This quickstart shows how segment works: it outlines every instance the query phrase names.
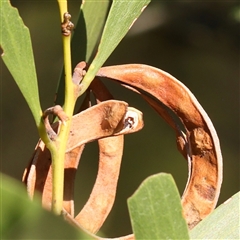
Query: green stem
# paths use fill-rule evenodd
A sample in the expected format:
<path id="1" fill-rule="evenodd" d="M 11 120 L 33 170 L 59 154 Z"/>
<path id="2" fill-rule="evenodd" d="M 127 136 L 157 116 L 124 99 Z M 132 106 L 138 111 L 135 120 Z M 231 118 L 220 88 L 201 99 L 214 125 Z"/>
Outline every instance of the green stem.
<path id="1" fill-rule="evenodd" d="M 64 110 L 69 119 L 64 126 L 62 123 L 59 133 L 58 139 L 56 143 L 57 147 L 56 151 L 51 152 L 52 154 L 52 160 L 53 178 L 52 205 L 52 209 L 56 214 L 60 214 L 62 210 L 63 201 L 64 177 L 64 164 L 66 148 L 73 112 L 75 103 L 74 90 L 72 80 L 71 64 L 70 41 L 70 36 L 63 36 L 64 61 L 65 77 L 65 97 Z"/>
<path id="2" fill-rule="evenodd" d="M 63 18 L 65 11 L 66 13 L 68 8 L 67 5 L 67 0 L 57 0 L 58 2 L 61 19 L 61 22 L 63 22 L 64 18 L 64 16 Z"/>
<path id="3" fill-rule="evenodd" d="M 48 136 L 43 122 L 42 119 L 38 122 L 38 129 L 39 135 L 41 139 L 49 149 L 50 146 L 51 148 L 52 142 L 49 138 Z M 41 113 L 41 116 L 43 116 L 43 113 Z"/>
<path id="4" fill-rule="evenodd" d="M 72 118 L 75 102 L 74 87 L 72 81 L 71 56 L 70 46 L 71 40 L 71 36 L 63 36 L 63 49 L 64 59 L 65 81 L 65 97 L 64 110 L 69 119 L 65 124 L 61 124 L 59 134 L 54 144 L 49 144 L 49 149 L 51 153 L 52 161 L 52 210 L 55 214 L 60 215 L 62 211 L 63 207 L 63 202 L 64 180 L 64 164 L 67 141 L 70 129 L 70 126 Z M 67 0 L 58 0 L 59 7 L 62 23 L 64 19 L 63 16 L 67 11 Z"/>
<path id="5" fill-rule="evenodd" d="M 74 85 L 72 81 L 72 73 L 71 54 L 71 37 L 69 36 L 63 36 L 63 47 L 64 61 L 65 81 L 65 100 L 63 109 L 67 115 L 68 116 L 72 116 L 75 103 Z"/>
<path id="6" fill-rule="evenodd" d="M 63 156 L 62 151 L 60 152 L 59 153 L 58 148 L 53 148 L 51 149 L 52 165 L 52 210 L 55 214 L 60 215 L 63 208 L 63 199 L 64 181 L 64 154 Z M 62 148 L 61 144 L 59 144 L 59 147 Z"/>

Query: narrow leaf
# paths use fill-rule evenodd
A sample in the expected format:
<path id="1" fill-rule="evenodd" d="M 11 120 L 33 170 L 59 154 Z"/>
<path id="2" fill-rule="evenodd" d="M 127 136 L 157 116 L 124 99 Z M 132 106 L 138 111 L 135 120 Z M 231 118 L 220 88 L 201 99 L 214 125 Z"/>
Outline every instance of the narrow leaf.
<path id="1" fill-rule="evenodd" d="M 98 50 L 98 53 L 93 63 L 99 67 L 103 64 L 113 51 L 119 43 L 129 30 L 135 21 L 139 16 L 151 0 L 131 1 L 114 0 L 112 4 L 108 18 L 104 28 L 104 30 Z"/>
<path id="2" fill-rule="evenodd" d="M 177 188 L 171 175 L 163 173 L 161 173 L 150 177 L 145 180 L 134 194 L 133 196 L 128 199 L 128 205 L 130 213 L 132 226 L 134 233 L 136 239 L 189 239 L 187 226 L 186 222 L 183 217 L 180 197 Z"/>
<path id="3" fill-rule="evenodd" d="M 216 209 L 205 219 L 201 222 L 193 229 L 190 232 L 191 239 L 240 239 L 240 231 L 239 233 L 240 225 L 240 215 L 239 211 L 240 197 L 240 192 L 239 192 L 233 196 L 223 204 Z"/>
<path id="4" fill-rule="evenodd" d="M 72 40 L 72 51 L 73 61 L 74 67 L 81 59 L 87 62 L 89 61 L 98 42 L 104 25 L 107 13 L 109 8 L 110 2 L 109 0 L 104 1 L 100 0 L 93 1 L 91 0 L 86 0 L 81 4 L 81 9 Z"/>
<path id="5" fill-rule="evenodd" d="M 86 75 L 84 79 L 85 79 L 85 85 L 87 85 L 82 88 L 85 90 L 93 79 L 95 75 L 99 69 L 104 63 L 114 50 L 122 39 L 126 34 L 133 24 L 148 4 L 149 4 L 150 0 L 130 1 L 114 0 L 111 7 L 104 29 L 98 49 L 97 55 L 95 57 L 89 68 L 89 70 Z"/>
<path id="6" fill-rule="evenodd" d="M 1 24 L 0 45 L 3 50 L 2 57 L 3 60 L 13 77 L 24 97 L 33 114 L 36 124 L 39 125 L 41 117 L 41 108 L 40 106 L 35 66 L 29 30 L 24 24 L 20 16 L 19 15 L 18 10 L 12 7 L 9 1 L 1 1 L 1 9 L 0 14 Z"/>

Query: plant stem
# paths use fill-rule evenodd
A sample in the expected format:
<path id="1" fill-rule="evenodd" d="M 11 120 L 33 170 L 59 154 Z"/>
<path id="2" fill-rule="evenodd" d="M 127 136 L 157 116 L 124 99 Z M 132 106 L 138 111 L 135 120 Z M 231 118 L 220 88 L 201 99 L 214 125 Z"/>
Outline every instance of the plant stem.
<path id="1" fill-rule="evenodd" d="M 67 141 L 70 129 L 70 126 L 72 118 L 75 102 L 74 87 L 72 81 L 71 56 L 70 46 L 71 40 L 71 35 L 67 36 L 63 36 L 63 49 L 64 59 L 65 81 L 65 101 L 63 109 L 68 117 L 68 122 L 67 120 L 65 124 L 61 124 L 59 134 L 56 141 L 54 143 L 55 146 L 50 148 L 52 160 L 52 210 L 55 214 L 60 215 L 62 211 L 63 207 L 64 175 L 64 164 Z M 59 7 L 61 18 L 62 23 L 64 19 L 64 15 L 67 11 L 67 1 L 62 0 L 58 0 Z"/>
<path id="2" fill-rule="evenodd" d="M 60 214 L 62 210 L 63 199 L 64 179 L 64 166 L 65 154 L 68 136 L 69 134 L 71 121 L 74 107 L 75 103 L 74 90 L 72 82 L 71 64 L 70 43 L 70 36 L 63 36 L 64 59 L 65 79 L 65 97 L 64 110 L 69 119 L 66 124 L 62 124 L 59 133 L 58 140 L 56 141 L 57 147 L 56 151 L 52 152 L 52 159 L 53 179 L 52 204 L 53 208 L 52 209 L 56 214 Z"/>
<path id="3" fill-rule="evenodd" d="M 61 22 L 63 22 L 64 18 L 64 16 L 63 18 L 65 11 L 66 13 L 68 8 L 67 7 L 67 0 L 57 0 L 58 2 L 61 19 Z"/>
<path id="4" fill-rule="evenodd" d="M 72 75 L 71 52 L 71 37 L 69 36 L 63 36 L 63 47 L 64 61 L 65 81 L 65 100 L 63 109 L 67 115 L 68 116 L 72 116 L 75 102 L 74 87 L 72 80 Z"/>
<path id="5" fill-rule="evenodd" d="M 62 150 L 60 153 L 58 150 L 58 148 L 54 148 L 52 152 L 51 150 L 52 164 L 52 210 L 55 214 L 60 215 L 63 208 L 63 198 L 64 180 L 64 155 L 66 154 L 62 154 Z M 59 147 L 62 148 L 61 144 L 59 144 Z"/>

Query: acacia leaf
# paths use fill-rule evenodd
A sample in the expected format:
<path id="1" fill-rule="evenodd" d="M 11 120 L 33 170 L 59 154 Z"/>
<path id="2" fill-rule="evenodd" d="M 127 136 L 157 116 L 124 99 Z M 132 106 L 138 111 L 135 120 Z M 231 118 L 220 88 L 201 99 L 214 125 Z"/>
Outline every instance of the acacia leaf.
<path id="1" fill-rule="evenodd" d="M 194 228 L 190 232 L 191 239 L 240 239 L 240 233 L 239 231 L 240 227 L 240 215 L 239 211 L 240 197 L 240 192 L 239 192 L 233 196 L 228 200 L 217 208 L 207 217 L 202 221 Z"/>
<path id="2" fill-rule="evenodd" d="M 159 173 L 161 174 L 154 175 L 148 178 L 143 182 L 135 193 L 128 200 L 128 206 L 131 218 L 131 222 L 133 229 L 134 234 L 136 239 L 189 239 L 188 232 L 187 224 L 182 214 L 182 209 L 180 197 L 175 183 L 171 175 L 164 173 Z"/>
<path id="3" fill-rule="evenodd" d="M 74 67 L 79 61 L 85 60 L 83 61 L 89 62 L 94 50 L 95 49 L 104 25 L 107 14 L 109 8 L 110 2 L 109 0 L 104 1 L 98 0 L 94 1 L 90 0 L 87 0 L 82 3 L 78 20 L 74 34 L 72 40 L 72 51 L 73 61 Z"/>
<path id="4" fill-rule="evenodd" d="M 107 59 L 119 43 L 129 30 L 135 21 L 151 0 L 132 1 L 128 1 L 114 0 L 111 7 L 104 29 L 96 57 L 94 60 L 93 65 L 96 64 L 96 67 L 100 67 Z"/>
<path id="5" fill-rule="evenodd" d="M 24 24 L 16 8 L 12 7 L 9 1 L 1 1 L 1 6 L 0 17 L 1 21 L 0 36 L 0 43 L 2 50 L 3 48 L 2 58 L 8 69 L 12 75 L 15 81 L 23 95 L 34 117 L 37 127 L 40 123 L 41 117 L 41 109 L 38 90 L 37 79 L 34 60 L 29 30 Z"/>
<path id="6" fill-rule="evenodd" d="M 87 73 L 83 81 L 86 86 L 83 89 L 85 90 L 93 79 L 99 69 L 104 63 L 127 33 L 135 21 L 140 15 L 145 8 L 151 0 L 127 1 L 117 0 L 113 0 L 109 14 L 105 25 L 96 56 L 91 64 Z"/>

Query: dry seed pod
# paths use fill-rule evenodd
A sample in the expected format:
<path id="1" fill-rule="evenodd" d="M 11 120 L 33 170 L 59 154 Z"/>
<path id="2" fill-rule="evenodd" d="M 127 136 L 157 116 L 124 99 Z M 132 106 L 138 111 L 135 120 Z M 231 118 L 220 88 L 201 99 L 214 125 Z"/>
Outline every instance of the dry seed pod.
<path id="1" fill-rule="evenodd" d="M 117 183 L 119 174 L 123 151 L 124 138 L 121 134 L 120 136 L 116 136 L 106 137 L 98 140 L 99 150 L 99 166 L 96 180 L 93 188 L 89 198 L 83 208 L 74 220 L 78 224 L 90 232 L 94 233 L 98 231 L 104 222 L 112 208 L 115 198 Z M 90 87 L 94 94 L 98 104 L 102 102 L 114 98 L 111 94 L 101 81 L 99 79 L 95 79 L 92 83 Z M 81 63 L 77 65 L 78 67 Z"/>
<path id="2" fill-rule="evenodd" d="M 64 200 L 64 208 L 69 214 L 73 216 L 73 184 L 75 173 L 77 169 L 80 157 L 85 143 L 93 141 L 97 139 L 113 135 L 119 132 L 114 129 L 124 121 L 124 117 L 127 110 L 127 103 L 120 101 L 113 100 L 109 101 L 106 101 L 90 108 L 74 116 L 73 115 L 72 125 L 68 142 L 65 161 L 65 174 L 67 181 L 65 181 Z M 45 208 L 51 208 L 52 177 L 51 168 L 51 156 L 49 151 L 46 147 L 44 143 L 40 140 L 37 145 L 29 166 L 25 171 L 23 177 L 23 182 L 25 182 L 27 186 L 27 192 L 32 199 L 36 190 L 42 194 L 42 203 Z M 58 123 L 54 123 L 53 129 L 58 128 Z M 141 118 L 138 122 L 142 122 Z M 90 118 L 93 121 L 89 121 Z M 120 132 L 122 129 L 119 129 Z"/>
<path id="3" fill-rule="evenodd" d="M 77 169 L 80 156 L 83 149 L 82 145 L 93 140 L 114 134 L 115 129 L 127 111 L 127 103 L 113 100 L 98 105 L 81 112 L 73 117 L 72 124 L 68 141 L 67 146 L 65 166 L 67 176 L 71 175 L 74 176 L 73 172 L 69 173 L 69 168 Z M 52 177 L 51 168 L 51 156 L 49 151 L 46 147 L 44 143 L 40 140 L 37 145 L 29 166 L 25 171 L 23 178 L 23 180 L 27 185 L 28 194 L 32 199 L 36 190 L 42 194 L 42 203 L 45 208 L 51 208 Z M 68 189 L 64 196 L 64 201 L 66 200 L 64 207 L 69 213 L 73 215 L 72 200 L 70 196 L 66 195 L 70 190 Z M 58 123 L 53 124 L 53 129 L 58 129 Z M 117 108 L 120 111 L 116 111 Z"/>
<path id="4" fill-rule="evenodd" d="M 112 208 L 115 199 L 117 183 L 119 174 L 122 156 L 123 144 L 123 135 L 119 135 L 121 136 L 116 136 L 105 138 L 98 140 L 99 148 L 99 167 L 97 177 L 93 189 L 89 198 L 87 202 L 75 219 L 82 227 L 92 233 L 96 233 L 100 228 L 104 222 Z"/>
<path id="5" fill-rule="evenodd" d="M 89 198 L 87 202 L 75 219 L 83 228 L 93 233 L 97 232 L 100 228 L 104 222 L 108 215 L 112 207 L 115 200 L 116 191 L 122 156 L 123 152 L 123 134 L 132 133 L 139 130 L 143 127 L 142 114 L 141 112 L 133 108 L 128 107 L 128 109 L 124 117 L 115 130 L 115 136 L 108 137 L 98 140 L 99 150 L 99 167 L 97 177 L 93 189 Z M 98 103 L 113 98 L 109 91 L 99 79 L 95 79 L 92 83 L 90 87 L 94 94 L 96 98 Z"/>
<path id="6" fill-rule="evenodd" d="M 67 145 L 67 152 L 84 143 L 92 141 L 101 138 L 113 135 L 117 126 L 122 120 L 127 110 L 127 103 L 121 101 L 113 100 L 109 100 L 94 106 L 74 116 L 72 122 L 71 128 Z"/>
<path id="7" fill-rule="evenodd" d="M 207 216 L 215 207 L 219 196 L 222 179 L 222 158 L 219 141 L 213 125 L 209 117 L 189 89 L 171 75 L 156 68 L 145 65 L 134 64 L 104 67 L 99 70 L 97 76 L 107 77 L 118 81 L 129 86 L 144 95 L 147 93 L 153 96 L 157 101 L 153 99 L 150 103 L 158 112 L 175 130 L 179 132 L 177 140 L 181 149 L 181 153 L 188 159 L 189 167 L 189 178 L 184 192 L 182 198 L 182 203 L 185 217 L 190 229 L 194 227 L 197 223 Z M 178 116 L 185 128 L 185 133 L 179 131 L 177 126 L 173 124 L 175 122 L 161 104 L 163 104 Z"/>
<path id="8" fill-rule="evenodd" d="M 117 183 L 120 167 L 122 155 L 123 143 L 123 134 L 127 134 L 132 133 L 138 131 L 143 127 L 142 114 L 141 112 L 133 108 L 129 108 L 121 122 L 120 126 L 117 127 L 117 137 L 105 138 L 99 140 L 99 150 L 100 154 L 99 163 L 99 168 L 97 178 L 93 189 L 89 199 L 84 207 L 75 219 L 79 224 L 89 231 L 93 233 L 97 232 L 104 222 L 111 209 L 114 202 L 116 191 Z M 131 126 L 127 126 L 126 122 L 131 121 Z M 134 118 L 134 120 L 129 120 L 129 118 Z"/>

